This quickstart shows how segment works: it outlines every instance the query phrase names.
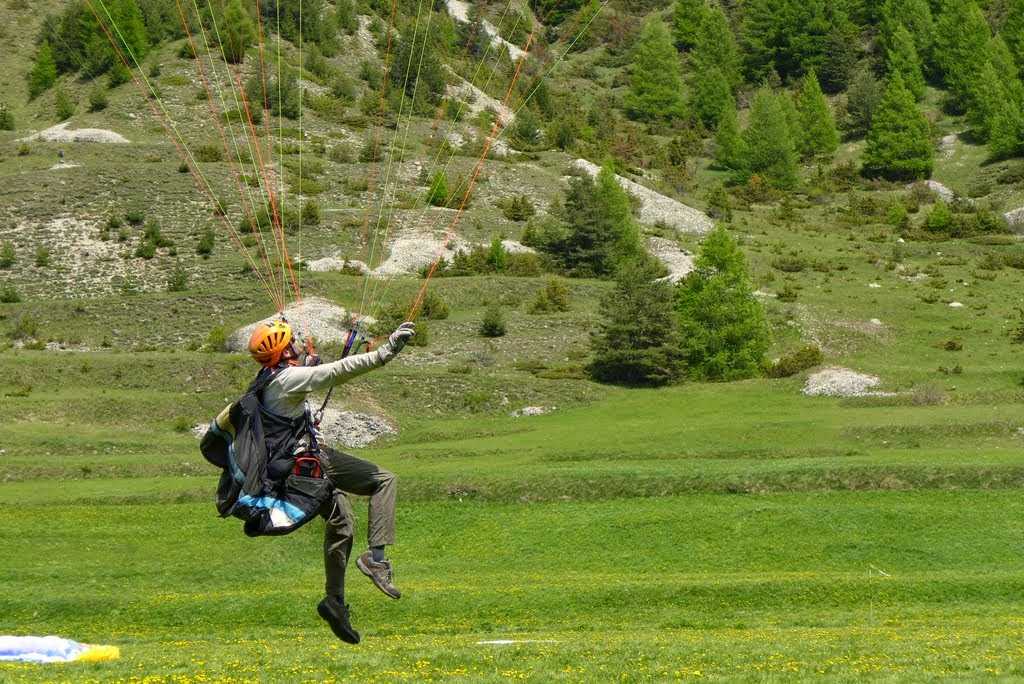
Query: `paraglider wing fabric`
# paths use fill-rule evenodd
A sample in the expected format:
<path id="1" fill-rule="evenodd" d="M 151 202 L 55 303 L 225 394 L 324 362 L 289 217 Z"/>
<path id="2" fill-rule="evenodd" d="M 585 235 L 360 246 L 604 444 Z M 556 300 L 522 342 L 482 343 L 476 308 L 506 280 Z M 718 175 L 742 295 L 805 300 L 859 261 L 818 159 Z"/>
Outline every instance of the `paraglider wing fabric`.
<path id="1" fill-rule="evenodd" d="M 60 663 L 78 661 L 96 661 L 117 659 L 120 655 L 119 649 L 112 646 L 97 646 L 79 643 L 72 640 L 54 636 L 39 637 L 33 636 L 0 636 L 0 661 L 10 661 L 40 663 Z"/>

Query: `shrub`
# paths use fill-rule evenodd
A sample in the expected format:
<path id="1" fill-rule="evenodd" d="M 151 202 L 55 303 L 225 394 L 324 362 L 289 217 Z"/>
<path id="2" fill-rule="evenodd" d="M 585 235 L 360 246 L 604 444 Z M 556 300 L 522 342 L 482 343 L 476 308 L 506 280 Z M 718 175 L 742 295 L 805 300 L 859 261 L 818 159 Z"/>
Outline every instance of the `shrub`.
<path id="1" fill-rule="evenodd" d="M 480 335 L 490 338 L 495 338 L 504 336 L 507 331 L 504 315 L 500 307 L 496 304 L 488 307 L 483 317 L 479 330 Z"/>
<path id="2" fill-rule="evenodd" d="M 223 326 L 215 326 L 209 333 L 206 339 L 203 349 L 210 352 L 219 352 L 226 350 L 227 340 L 227 332 Z"/>
<path id="3" fill-rule="evenodd" d="M 432 179 L 427 195 L 427 202 L 431 205 L 438 207 L 443 207 L 448 203 L 449 197 L 448 180 L 444 171 L 438 171 Z"/>
<path id="4" fill-rule="evenodd" d="M 303 205 L 301 213 L 301 220 L 304 225 L 319 225 L 321 222 L 321 212 L 320 205 L 314 200 L 311 199 L 306 201 Z"/>
<path id="5" fill-rule="evenodd" d="M 18 340 L 24 340 L 37 337 L 39 328 L 38 321 L 29 314 L 25 313 L 18 317 L 15 322 L 15 326 L 12 332 L 12 338 Z"/>
<path id="6" fill-rule="evenodd" d="M 31 146 L 27 143 L 23 143 L 18 147 L 17 154 L 20 157 L 25 157 L 31 155 Z"/>
<path id="7" fill-rule="evenodd" d="M 770 377 L 777 378 L 789 377 L 801 372 L 819 365 L 824 361 L 824 357 L 819 347 L 815 345 L 808 345 L 796 351 L 784 356 L 774 363 L 769 372 Z"/>
<path id="8" fill-rule="evenodd" d="M 36 267 L 44 268 L 49 266 L 51 262 L 51 255 L 50 250 L 46 247 L 41 245 L 37 249 L 35 255 L 35 260 L 34 262 Z"/>
<path id="9" fill-rule="evenodd" d="M 176 416 L 172 422 L 172 428 L 175 432 L 182 433 L 189 432 L 192 426 L 191 422 L 187 416 Z"/>
<path id="10" fill-rule="evenodd" d="M 167 288 L 167 292 L 182 292 L 188 289 L 188 273 L 180 260 L 177 260 L 174 268 L 168 277 Z"/>
<path id="11" fill-rule="evenodd" d="M 528 220 L 535 215 L 536 211 L 533 203 L 527 195 L 519 195 L 512 198 L 503 203 L 503 214 L 508 220 L 520 222 Z"/>
<path id="12" fill-rule="evenodd" d="M 570 311 L 570 291 L 563 281 L 557 278 L 548 278 L 544 288 L 539 291 L 527 311 L 532 314 L 539 314 Z"/>
<path id="13" fill-rule="evenodd" d="M 346 144 L 341 143 L 336 145 L 330 149 L 329 158 L 332 162 L 343 164 L 351 164 L 354 160 L 354 155 L 350 147 Z"/>
<path id="14" fill-rule="evenodd" d="M 97 85 L 90 91 L 89 100 L 89 112 L 97 112 L 102 111 L 107 108 L 109 103 L 106 91 L 102 86 Z"/>
<path id="15" fill-rule="evenodd" d="M 134 256 L 148 260 L 156 256 L 156 244 L 148 240 L 143 240 L 137 247 L 134 253 Z"/>
<path id="16" fill-rule="evenodd" d="M 223 161 L 223 151 L 216 145 L 207 143 L 196 146 L 193 150 L 193 156 L 198 162 L 211 163 Z"/>
<path id="17" fill-rule="evenodd" d="M 21 295 L 13 285 L 6 285 L 2 288 L 0 288 L 0 303 L 17 303 L 22 301 Z"/>
<path id="18" fill-rule="evenodd" d="M 943 342 L 943 349 L 947 351 L 954 352 L 958 352 L 963 350 L 963 343 L 957 340 L 951 339 Z"/>
<path id="19" fill-rule="evenodd" d="M 213 229 L 207 226 L 202 232 L 199 239 L 196 250 L 197 254 L 207 259 L 212 253 L 215 245 L 215 235 Z"/>
<path id="20" fill-rule="evenodd" d="M 13 113 L 7 107 L 6 103 L 0 103 L 0 130 L 11 131 L 15 130 L 15 122 Z"/>
<path id="21" fill-rule="evenodd" d="M 139 209 L 131 209 L 125 213 L 125 221 L 131 225 L 136 227 L 142 225 L 145 220 L 145 215 L 143 211 Z"/>
<path id="22" fill-rule="evenodd" d="M 16 263 L 16 254 L 14 246 L 11 242 L 4 242 L 0 248 L 0 269 L 9 269 Z"/>
<path id="23" fill-rule="evenodd" d="M 450 310 L 446 301 L 433 291 L 428 291 L 421 306 L 421 314 L 426 318 L 430 320 L 443 320 L 448 318 L 450 314 Z"/>
<path id="24" fill-rule="evenodd" d="M 798 273 L 804 271 L 807 267 L 807 261 L 802 256 L 796 255 L 780 256 L 772 261 L 772 267 L 777 270 L 788 273 Z"/>
<path id="25" fill-rule="evenodd" d="M 68 119 L 73 116 L 76 110 L 76 104 L 64 90 L 63 88 L 59 88 L 56 93 L 55 110 L 58 121 L 63 121 Z"/>

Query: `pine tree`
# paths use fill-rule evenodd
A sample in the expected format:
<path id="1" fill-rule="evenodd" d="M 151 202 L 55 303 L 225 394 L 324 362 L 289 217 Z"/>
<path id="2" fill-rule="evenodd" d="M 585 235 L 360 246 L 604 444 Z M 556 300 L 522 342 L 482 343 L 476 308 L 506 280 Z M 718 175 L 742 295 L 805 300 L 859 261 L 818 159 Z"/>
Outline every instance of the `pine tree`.
<path id="1" fill-rule="evenodd" d="M 996 115 L 1002 111 L 1008 99 L 1007 91 L 991 61 L 987 61 L 972 88 L 971 106 L 968 112 L 968 118 L 974 131 L 981 140 L 987 141 L 990 137 L 993 123 Z"/>
<path id="2" fill-rule="evenodd" d="M 140 62 L 147 53 L 149 48 L 149 39 L 144 19 L 137 0 L 108 0 L 106 5 L 117 31 L 116 35 L 121 46 L 128 54 L 129 63 L 133 57 Z M 106 35 L 100 29 L 96 29 L 96 33 L 106 40 Z M 111 53 L 111 63 L 114 57 Z"/>
<path id="3" fill-rule="evenodd" d="M 804 77 L 796 105 L 799 117 L 799 146 L 801 154 L 807 158 L 817 155 L 832 155 L 838 147 L 839 140 L 834 117 L 828 103 L 819 85 L 818 80 L 813 71 Z"/>
<path id="4" fill-rule="evenodd" d="M 720 7 L 715 6 L 706 10 L 698 31 L 693 53 L 693 62 L 695 74 L 699 80 L 703 71 L 713 67 L 718 68 L 734 92 L 743 84 L 741 54 L 727 17 Z"/>
<path id="5" fill-rule="evenodd" d="M 989 155 L 996 160 L 1017 156 L 1021 153 L 1024 146 L 1024 117 L 1018 104 L 1011 100 L 1006 100 L 993 117 L 990 126 L 988 145 Z"/>
<path id="6" fill-rule="evenodd" d="M 1024 104 L 1024 85 L 1021 81 L 1019 68 L 1003 36 L 997 35 L 989 42 L 988 56 L 1006 91 L 1007 95 L 1019 104 Z"/>
<path id="7" fill-rule="evenodd" d="M 889 73 L 899 73 L 906 86 L 914 96 L 916 100 L 921 100 L 925 92 L 925 82 L 919 57 L 913 38 L 908 30 L 901 24 L 894 33 L 891 40 L 891 46 L 887 53 L 887 65 Z"/>
<path id="8" fill-rule="evenodd" d="M 747 59 L 746 65 L 749 81 L 764 81 L 774 70 L 784 81 L 821 66 L 825 59 L 829 35 L 834 26 L 829 20 L 826 0 L 750 0 L 744 5 L 740 41 Z"/>
<path id="9" fill-rule="evenodd" d="M 617 274 L 615 287 L 601 302 L 602 319 L 590 341 L 594 359 L 587 368 L 590 374 L 596 381 L 636 386 L 657 386 L 667 384 L 678 378 L 681 370 L 681 353 L 678 337 L 678 327 L 673 304 L 673 287 L 667 282 L 659 279 L 660 273 L 647 261 L 627 263 Z"/>
<path id="10" fill-rule="evenodd" d="M 1001 32 L 1004 39 L 1019 68 L 1024 68 L 1024 0 L 1008 0 L 1007 14 Z"/>
<path id="11" fill-rule="evenodd" d="M 683 357 L 687 374 L 696 380 L 726 381 L 742 379 L 760 374 L 765 364 L 765 358 L 770 342 L 770 332 L 763 306 L 754 295 L 744 256 L 734 240 L 723 227 L 718 226 L 704 241 L 693 272 L 679 284 L 676 303 Z"/>
<path id="12" fill-rule="evenodd" d="M 881 11 L 881 27 L 880 36 L 883 50 L 885 55 L 896 47 L 895 35 L 901 26 L 910 33 L 923 71 L 932 62 L 936 39 L 936 26 L 929 0 L 886 0 Z"/>
<path id="13" fill-rule="evenodd" d="M 736 105 L 732 95 L 732 89 L 728 81 L 718 67 L 710 67 L 699 72 L 692 85 L 692 108 L 707 128 L 712 129 L 716 128 L 725 110 L 735 110 Z"/>
<path id="14" fill-rule="evenodd" d="M 28 76 L 28 80 L 30 99 L 34 99 L 52 86 L 56 82 L 57 71 L 52 50 L 48 42 L 44 42 L 40 47 L 33 67 Z"/>
<path id="15" fill-rule="evenodd" d="M 945 81 L 956 103 L 964 110 L 969 109 L 973 83 L 981 71 L 988 56 L 987 48 L 991 35 L 990 29 L 983 13 L 973 0 L 943 0 L 942 10 L 937 21 L 936 60 L 941 69 Z"/>
<path id="16" fill-rule="evenodd" d="M 856 71 L 847 93 L 846 114 L 843 127 L 851 135 L 858 138 L 865 136 L 870 128 L 874 113 L 882 96 L 881 86 L 867 64 L 863 64 Z"/>
<path id="17" fill-rule="evenodd" d="M 832 27 L 827 37 L 825 57 L 818 72 L 819 80 L 823 91 L 832 94 L 839 93 L 847 89 L 861 54 L 861 40 L 860 31 L 856 25 L 843 15 L 839 14 L 833 21 Z"/>
<path id="18" fill-rule="evenodd" d="M 657 18 L 646 23 L 635 50 L 631 77 L 630 90 L 625 99 L 626 107 L 634 117 L 647 121 L 679 117 L 684 114 L 680 66 L 677 54 L 665 25 Z"/>
<path id="19" fill-rule="evenodd" d="M 230 0 L 224 10 L 222 31 L 223 37 L 223 48 L 228 63 L 239 64 L 244 60 L 246 52 L 256 39 L 256 31 L 251 18 L 242 5 L 240 0 Z"/>
<path id="20" fill-rule="evenodd" d="M 585 277 L 606 277 L 614 274 L 619 264 L 637 259 L 643 254 L 638 227 L 633 217 L 629 197 L 619 184 L 614 171 L 606 165 L 594 180 L 587 178 L 573 178 L 564 205 L 565 234 L 547 247 L 570 274 Z"/>
<path id="21" fill-rule="evenodd" d="M 907 181 L 930 177 L 933 166 L 933 149 L 928 122 L 918 109 L 912 93 L 905 87 L 899 74 L 892 74 L 883 96 L 873 116 L 864 157 L 864 174 L 870 176 L 880 176 L 893 180 Z"/>
<path id="22" fill-rule="evenodd" d="M 750 124 L 743 133 L 745 156 L 743 167 L 746 172 L 763 176 L 773 186 L 783 189 L 791 189 L 797 184 L 798 176 L 796 148 L 791 133 L 791 129 L 786 114 L 786 106 L 782 101 L 782 96 L 776 96 L 763 87 L 755 96 L 751 109 Z"/>
<path id="23" fill-rule="evenodd" d="M 714 158 L 718 165 L 725 169 L 742 174 L 746 157 L 745 144 L 740 132 L 737 112 L 734 106 L 723 111 L 716 131 L 715 142 Z"/>
<path id="24" fill-rule="evenodd" d="M 697 44 L 697 38 L 701 25 L 708 10 L 705 0 L 677 0 L 674 7 L 673 18 L 673 34 L 676 46 L 682 50 L 689 50 Z"/>

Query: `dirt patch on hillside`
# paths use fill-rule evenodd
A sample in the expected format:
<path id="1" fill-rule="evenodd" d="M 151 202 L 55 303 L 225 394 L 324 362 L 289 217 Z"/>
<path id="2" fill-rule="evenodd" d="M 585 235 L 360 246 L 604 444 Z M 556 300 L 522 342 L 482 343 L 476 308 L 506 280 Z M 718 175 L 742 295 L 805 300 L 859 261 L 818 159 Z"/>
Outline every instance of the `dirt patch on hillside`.
<path id="1" fill-rule="evenodd" d="M 466 103 L 466 107 L 471 115 L 476 115 L 483 111 L 490 109 L 495 112 L 501 125 L 506 126 L 510 123 L 513 117 L 513 113 L 511 109 L 498 100 L 490 96 L 483 91 L 459 76 L 449 69 L 449 72 L 459 78 L 459 82 L 447 85 L 446 92 L 447 97 L 458 99 Z M 466 116 L 464 112 L 462 119 L 465 120 Z"/>
<path id="2" fill-rule="evenodd" d="M 660 260 L 669 270 L 669 275 L 664 279 L 672 283 L 677 283 L 694 270 L 694 256 L 679 247 L 674 241 L 659 237 L 650 237 L 647 241 L 647 247 L 649 252 Z"/>
<path id="3" fill-rule="evenodd" d="M 519 47 L 507 41 L 500 36 L 495 26 L 486 20 L 482 20 L 481 23 L 485 31 L 491 38 L 492 46 L 502 46 L 508 49 L 509 54 L 512 59 L 516 60 L 528 54 Z M 449 14 L 455 19 L 463 23 L 469 23 L 470 4 L 462 0 L 446 0 L 446 4 Z"/>
<path id="4" fill-rule="evenodd" d="M 619 183 L 625 190 L 638 198 L 641 203 L 640 220 L 647 225 L 663 224 L 684 233 L 702 235 L 711 231 L 713 227 L 713 220 L 702 212 L 621 176 L 617 176 Z M 578 159 L 573 162 L 574 168 L 584 172 L 595 178 L 601 170 L 599 166 L 584 159 Z"/>
<path id="5" fill-rule="evenodd" d="M 19 269 L 33 273 L 33 278 L 45 282 L 48 290 L 66 292 L 73 297 L 87 297 L 111 292 L 116 284 L 132 273 L 142 278 L 146 274 L 148 264 L 137 265 L 121 256 L 126 246 L 115 241 L 100 241 L 97 223 L 70 216 L 59 216 L 48 221 L 38 222 L 19 222 L 9 234 L 0 229 L 0 236 L 12 242 L 22 257 Z M 28 257 L 40 245 L 50 250 L 50 264 L 43 268 L 35 266 Z"/>
<path id="6" fill-rule="evenodd" d="M 131 141 L 119 134 L 110 130 L 89 128 L 79 129 L 69 129 L 70 122 L 63 122 L 45 130 L 19 140 L 17 142 L 32 142 L 36 141 L 62 143 L 93 143 L 116 144 L 127 144 Z"/>

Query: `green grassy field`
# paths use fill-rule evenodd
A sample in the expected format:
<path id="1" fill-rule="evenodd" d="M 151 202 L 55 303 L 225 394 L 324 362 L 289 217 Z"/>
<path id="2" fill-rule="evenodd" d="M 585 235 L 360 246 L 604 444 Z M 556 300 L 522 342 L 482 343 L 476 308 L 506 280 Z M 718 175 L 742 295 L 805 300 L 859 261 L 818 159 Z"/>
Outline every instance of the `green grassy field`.
<path id="1" fill-rule="evenodd" d="M 402 400 L 395 386 L 427 386 L 452 373 L 415 365 L 428 346 L 373 377 L 355 392 L 390 396 L 404 431 L 398 440 L 365 453 L 401 475 L 400 541 L 393 554 L 404 599 L 389 602 L 356 572 L 349 583 L 355 623 L 366 639 L 355 649 L 336 642 L 314 612 L 322 581 L 319 521 L 286 539 L 245 539 L 238 522 L 217 520 L 211 500 L 215 479 L 189 435 L 175 432 L 171 417 L 208 415 L 245 382 L 249 368 L 242 358 L 197 353 L 60 355 L 22 351 L 4 358 L 4 378 L 27 373 L 39 383 L 24 397 L 4 395 L 5 445 L 0 489 L 6 557 L 0 599 L 3 632 L 62 634 L 123 648 L 117 663 L 52 667 L 0 665 L 0 677 L 12 681 L 386 681 L 431 679 L 569 681 L 716 679 L 757 681 L 822 676 L 837 681 L 871 678 L 910 680 L 1021 676 L 1022 515 L 1019 404 L 1014 377 L 991 369 L 952 403 L 926 406 L 892 399 L 849 400 L 802 398 L 797 379 L 645 391 L 603 390 L 547 416 L 512 420 L 501 409 L 474 413 L 452 401 L 444 417 L 422 416 L 415 393 Z M 587 385 L 582 381 L 545 381 L 499 365 L 492 380 Z M 130 378 L 96 392 L 95 382 L 118 373 Z M 185 377 L 202 378 L 198 392 L 179 389 Z M 1006 387 L 1002 399 L 984 389 Z"/>

